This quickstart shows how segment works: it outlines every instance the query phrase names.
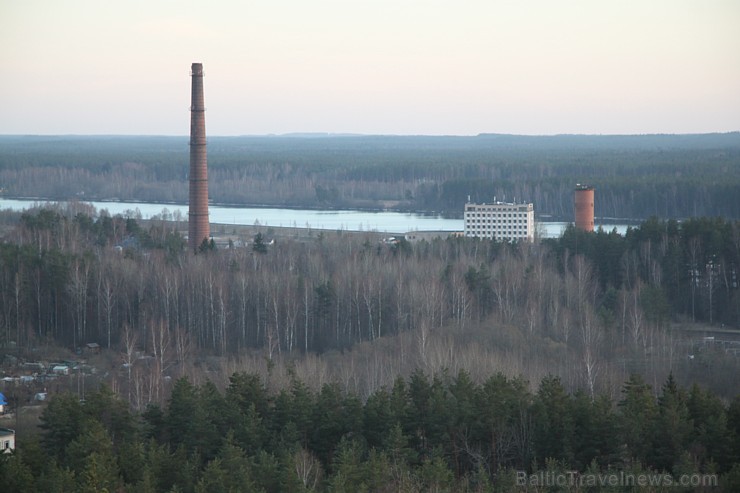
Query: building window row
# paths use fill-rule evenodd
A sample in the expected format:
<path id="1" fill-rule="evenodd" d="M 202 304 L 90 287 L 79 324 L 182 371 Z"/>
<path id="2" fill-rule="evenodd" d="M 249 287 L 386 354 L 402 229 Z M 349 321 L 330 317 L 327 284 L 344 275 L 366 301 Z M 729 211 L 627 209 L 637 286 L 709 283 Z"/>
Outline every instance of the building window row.
<path id="1" fill-rule="evenodd" d="M 480 205 L 474 204 L 466 204 L 464 225 L 466 236 L 505 239 L 532 239 L 534 230 L 534 213 L 532 204 L 520 205 L 501 203 Z"/>

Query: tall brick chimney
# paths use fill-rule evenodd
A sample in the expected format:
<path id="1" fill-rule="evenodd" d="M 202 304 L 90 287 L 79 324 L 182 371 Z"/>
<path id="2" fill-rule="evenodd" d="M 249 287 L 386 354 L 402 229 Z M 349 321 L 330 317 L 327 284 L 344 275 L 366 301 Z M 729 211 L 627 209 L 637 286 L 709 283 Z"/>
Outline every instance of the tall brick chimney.
<path id="1" fill-rule="evenodd" d="M 193 63 L 191 69 L 192 85 L 191 108 L 190 151 L 189 198 L 189 226 L 188 245 L 190 249 L 196 251 L 204 239 L 208 239 L 210 235 L 208 203 L 208 184 L 207 161 L 203 83 L 203 70 L 202 63 Z"/>

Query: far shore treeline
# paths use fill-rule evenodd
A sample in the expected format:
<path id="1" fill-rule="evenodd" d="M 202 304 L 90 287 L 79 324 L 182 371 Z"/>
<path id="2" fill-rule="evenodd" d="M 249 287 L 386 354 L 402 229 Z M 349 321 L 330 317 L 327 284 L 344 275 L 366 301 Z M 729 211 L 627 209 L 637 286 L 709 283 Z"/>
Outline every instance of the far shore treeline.
<path id="1" fill-rule="evenodd" d="M 655 215 L 664 219 L 703 216 L 740 217 L 740 132 L 722 134 L 605 136 L 568 135 L 550 136 L 521 136 L 486 134 L 472 137 L 313 135 L 208 138 L 209 185 L 211 201 L 223 204 L 301 207 L 390 208 L 414 211 L 434 211 L 460 218 L 467 197 L 476 202 L 497 200 L 534 202 L 537 213 L 567 220 L 572 217 L 572 191 L 577 182 L 596 186 L 597 216 L 642 219 Z M 0 187 L 5 197 L 38 197 L 64 200 L 75 197 L 87 200 L 109 199 L 187 203 L 188 143 L 187 137 L 128 136 L 0 136 Z"/>

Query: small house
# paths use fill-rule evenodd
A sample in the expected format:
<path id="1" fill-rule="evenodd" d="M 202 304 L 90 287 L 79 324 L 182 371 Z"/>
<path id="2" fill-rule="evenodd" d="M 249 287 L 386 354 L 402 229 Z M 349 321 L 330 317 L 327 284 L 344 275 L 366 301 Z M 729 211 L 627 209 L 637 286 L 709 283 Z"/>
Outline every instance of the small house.
<path id="1" fill-rule="evenodd" d="M 7 428 L 0 428 L 0 453 L 9 453 L 15 449 L 15 431 L 11 429 Z"/>
<path id="2" fill-rule="evenodd" d="M 94 342 L 90 342 L 92 343 L 87 343 L 85 349 L 86 353 L 91 354 L 97 354 L 99 353 L 101 348 L 99 344 Z"/>

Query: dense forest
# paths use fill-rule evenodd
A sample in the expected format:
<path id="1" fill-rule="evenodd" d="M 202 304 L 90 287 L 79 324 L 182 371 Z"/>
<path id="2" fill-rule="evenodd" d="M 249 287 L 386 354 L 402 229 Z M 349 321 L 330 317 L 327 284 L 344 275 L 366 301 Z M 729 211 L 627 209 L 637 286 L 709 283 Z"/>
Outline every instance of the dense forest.
<path id="1" fill-rule="evenodd" d="M 176 223 L 160 219 L 142 222 L 133 217 L 110 216 L 78 201 L 0 214 L 0 343 L 20 360 L 31 360 L 41 347 L 63 346 L 74 349 L 97 341 L 103 354 L 89 360 L 99 368 L 96 374 L 48 383 L 52 396 L 41 415 L 41 432 L 24 434 L 16 453 L 0 458 L 0 477 L 14 491 L 514 491 L 554 476 L 596 482 L 599 474 L 719 483 L 726 492 L 740 485 L 740 358 L 726 347 L 702 337 L 706 330 L 737 328 L 740 320 L 737 267 L 740 261 L 740 222 L 716 218 L 663 221 L 653 217 L 621 236 L 614 231 L 587 233 L 570 228 L 559 238 L 521 244 L 458 237 L 411 243 L 381 241 L 372 233 L 314 232 L 301 239 L 277 236 L 268 242 L 269 230 L 242 239 L 235 231 L 228 247 L 206 242 L 196 252 L 189 252 Z M 80 380 L 97 389 L 79 396 Z M 652 491 L 672 490 L 664 481 Z"/>
<path id="2" fill-rule="evenodd" d="M 275 235 L 269 228 L 223 231 L 224 243 L 205 242 L 196 252 L 187 250 L 181 222 L 110 214 L 74 200 L 0 215 L 0 358 L 5 373 L 23 362 L 81 359 L 74 376 L 43 382 L 50 395 L 38 428 L 21 423 L 17 452 L 0 456 L 0 484 L 12 491 L 519 491 L 602 490 L 604 478 L 649 478 L 653 491 L 682 490 L 665 482 L 689 477 L 688 488 L 731 491 L 740 489 L 740 361 L 736 331 L 740 326 L 740 134 L 690 136 L 418 137 L 310 136 L 210 138 L 209 147 L 211 198 L 220 203 L 430 210 L 459 214 L 464 200 L 533 200 L 539 214 L 571 218 L 573 184 L 584 181 L 597 187 L 597 215 L 645 219 L 627 232 L 566 230 L 560 238 L 517 243 L 454 237 L 417 242 L 385 241 L 372 232 L 310 231 L 299 237 Z M 0 136 L 0 186 L 3 196 L 186 202 L 187 139 L 179 137 L 16 137 Z M 16 386 L 8 394 L 16 412 L 31 398 L 32 387 Z M 101 345 L 101 354 L 85 353 L 87 342 Z M 569 486 L 542 484 L 563 477 Z"/>
<path id="3" fill-rule="evenodd" d="M 295 375 L 287 388 L 272 392 L 257 374 L 234 373 L 223 391 L 209 382 L 198 386 L 179 378 L 164 406 L 150 405 L 143 413 L 131 413 L 129 406 L 106 387 L 88 394 L 83 404 L 75 394 L 58 394 L 43 411 L 40 438 L 27 440 L 15 454 L 0 456 L 0 481 L 5 492 L 90 492 L 113 491 L 206 493 L 223 492 L 380 492 L 645 491 L 737 491 L 740 485 L 740 395 L 728 405 L 700 387 L 681 388 L 670 375 L 657 391 L 636 375 L 626 381 L 616 402 L 603 394 L 593 398 L 582 392 L 568 393 L 558 377 L 544 377 L 532 392 L 527 382 L 497 373 L 478 384 L 465 372 L 430 377 L 419 371 L 375 391 L 364 400 L 329 383 L 314 392 Z"/>
<path id="4" fill-rule="evenodd" d="M 195 255 L 188 251 L 175 223 L 161 220 L 140 224 L 135 218 L 100 214 L 87 204 L 71 203 L 6 215 L 7 232 L 0 248 L 0 340 L 21 349 L 51 343 L 77 349 L 90 341 L 129 354 L 138 349 L 156 357 L 158 378 L 137 389 L 139 408 L 158 396 L 165 369 L 176 367 L 195 353 L 236 357 L 255 350 L 270 360 L 289 355 L 354 350 L 367 343 L 392 339 L 394 348 L 373 354 L 354 378 L 353 390 L 365 396 L 399 375 L 408 375 L 416 366 L 429 371 L 444 367 L 469 370 L 477 379 L 493 360 L 525 372 L 534 381 L 551 372 L 561 375 L 569 390 L 584 387 L 592 395 L 599 391 L 615 392 L 631 372 L 643 373 L 655 387 L 673 371 L 682 383 L 699 381 L 722 395 L 734 396 L 739 384 L 731 374 L 738 369 L 738 358 L 720 348 L 698 347 L 686 328 L 695 324 L 731 328 L 740 326 L 740 297 L 737 268 L 740 263 L 740 222 L 701 218 L 680 222 L 651 219 L 621 235 L 613 231 L 586 233 L 570 228 L 559 238 L 531 244 L 460 238 L 439 239 L 429 242 L 382 242 L 372 235 L 321 232 L 302 240 L 284 238 L 270 245 L 261 238 L 232 238 L 231 248 L 205 244 Z"/>
<path id="5" fill-rule="evenodd" d="M 572 219 L 572 190 L 576 183 L 587 183 L 597 187 L 596 216 L 643 219 L 654 215 L 665 219 L 710 216 L 740 219 L 740 133 L 693 135 L 593 136 L 570 135 L 533 137 L 502 135 L 481 135 L 473 137 L 331 136 L 210 137 L 208 145 L 210 198 L 214 203 L 292 207 L 375 208 L 439 212 L 458 218 L 468 197 L 477 202 L 500 200 L 534 202 L 537 213 L 567 220 Z M 31 197 L 60 200 L 75 198 L 90 200 L 109 199 L 187 203 L 188 144 L 186 137 L 150 137 L 0 136 L 0 187 L 5 197 Z"/>

